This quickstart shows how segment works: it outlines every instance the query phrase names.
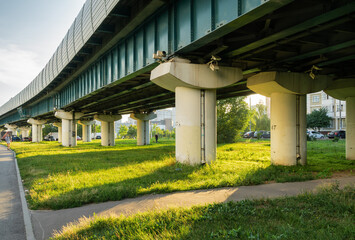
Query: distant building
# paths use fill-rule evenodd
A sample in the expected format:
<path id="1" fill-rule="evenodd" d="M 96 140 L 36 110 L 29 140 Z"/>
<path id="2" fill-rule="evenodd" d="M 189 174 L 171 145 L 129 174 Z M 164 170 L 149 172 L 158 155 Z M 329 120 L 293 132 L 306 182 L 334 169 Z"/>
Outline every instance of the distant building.
<path id="1" fill-rule="evenodd" d="M 169 131 L 173 130 L 174 127 L 175 129 L 175 123 L 176 115 L 175 108 L 170 108 L 172 109 L 168 109 L 158 110 L 156 112 L 157 116 L 158 117 L 152 120 L 151 121 L 151 125 L 156 124 L 157 124 L 158 127 L 164 130 L 169 130 Z"/>
<path id="2" fill-rule="evenodd" d="M 321 108 L 326 108 L 328 111 L 328 116 L 332 118 L 332 121 L 330 122 L 330 126 L 331 127 L 327 128 L 322 129 L 328 131 L 332 130 L 341 129 L 346 129 L 346 120 L 345 122 L 346 114 L 346 102 L 335 99 L 325 93 L 325 92 L 321 91 L 315 93 L 307 94 L 307 114 L 311 113 L 312 111 L 317 110 Z"/>
<path id="3" fill-rule="evenodd" d="M 150 125 L 156 124 L 160 129 L 164 130 L 168 129 L 169 131 L 173 130 L 174 127 L 175 129 L 175 121 L 176 115 L 175 108 L 172 108 L 168 109 L 158 110 L 155 112 L 158 116 L 150 121 Z M 118 135 L 120 127 L 121 126 L 123 125 L 128 127 L 131 125 L 136 125 L 137 121 L 129 117 L 128 118 L 125 122 L 122 118 L 121 120 L 115 122 L 115 130 Z"/>

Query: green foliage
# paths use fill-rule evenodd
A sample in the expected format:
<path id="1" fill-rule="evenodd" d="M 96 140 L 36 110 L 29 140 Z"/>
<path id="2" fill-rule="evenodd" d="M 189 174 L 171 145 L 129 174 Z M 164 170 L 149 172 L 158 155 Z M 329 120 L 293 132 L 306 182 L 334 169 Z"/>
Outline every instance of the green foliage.
<path id="1" fill-rule="evenodd" d="M 330 121 L 333 119 L 327 115 L 328 110 L 325 108 L 321 108 L 318 110 L 314 110 L 312 113 L 308 114 L 307 115 L 307 128 L 317 129 L 319 132 L 320 128 L 325 128 L 330 126 Z"/>
<path id="2" fill-rule="evenodd" d="M 54 126 L 52 125 L 54 124 L 49 123 L 51 124 L 45 124 L 43 130 L 43 136 L 47 136 L 50 132 L 58 132 L 58 128 Z"/>
<path id="3" fill-rule="evenodd" d="M 67 239 L 87 240 L 92 239 L 154 239 L 158 240 L 169 239 L 203 240 L 208 239 L 264 239 L 269 240 L 282 239 L 299 240 L 303 239 L 332 240 L 354 239 L 355 233 L 354 223 L 355 193 L 355 187 L 348 187 L 341 190 L 335 185 L 315 194 L 305 193 L 295 197 L 258 200 L 247 200 L 198 206 L 187 209 L 181 208 L 155 212 L 150 212 L 131 216 L 109 217 L 100 217 L 96 216 L 90 220 L 84 220 L 78 225 L 70 225 L 64 228 L 63 233 L 59 233 L 53 238 L 58 240 Z"/>
<path id="4" fill-rule="evenodd" d="M 128 127 L 124 125 L 121 125 L 119 129 L 119 138 L 121 138 L 121 139 L 126 137 L 128 131 Z"/>
<path id="5" fill-rule="evenodd" d="M 77 124 L 77 136 L 83 137 L 82 136 L 82 130 L 83 128 L 81 124 Z"/>
<path id="6" fill-rule="evenodd" d="M 238 97 L 232 98 L 217 101 L 217 143 L 229 143 L 234 142 L 240 138 L 240 132 L 245 129 L 248 123 L 250 116 L 250 112 L 247 104 L 245 101 L 245 97 Z"/>
<path id="7" fill-rule="evenodd" d="M 267 108 L 264 104 L 258 103 L 260 104 L 256 104 L 255 108 L 252 110 L 253 114 L 253 117 L 254 121 L 252 121 L 252 129 L 256 131 L 263 130 L 270 131 L 270 120 L 268 116 L 267 115 Z"/>
<path id="8" fill-rule="evenodd" d="M 100 125 L 96 123 L 95 122 L 92 126 L 92 133 L 101 133 L 101 125 Z"/>
<path id="9" fill-rule="evenodd" d="M 282 182 L 291 181 L 301 181 L 328 176 L 324 174 L 316 175 L 326 169 L 330 175 L 336 171 L 350 170 L 354 169 L 355 162 L 345 160 L 345 140 L 340 140 L 337 144 L 327 140 L 314 142 L 308 142 L 308 166 L 283 167 L 270 165 L 270 141 L 260 141 L 253 139 L 247 142 L 219 145 L 217 149 L 217 160 L 211 164 L 200 166 L 191 166 L 175 163 L 175 148 L 174 141 L 160 138 L 158 144 L 153 142 L 148 146 L 136 146 L 136 140 L 116 140 L 116 146 L 102 147 L 100 140 L 94 140 L 89 143 L 78 142 L 78 146 L 70 148 L 63 147 L 57 142 L 44 142 L 40 143 L 22 142 L 13 142 L 12 147 L 16 153 L 21 174 L 25 186 L 29 191 L 27 198 L 32 209 L 57 209 L 75 207 L 89 203 L 123 199 L 151 193 L 161 193 L 199 189 L 259 184 L 270 181 Z"/>
<path id="10" fill-rule="evenodd" d="M 164 134 L 164 131 L 157 126 L 157 124 L 153 124 L 152 129 L 152 136 L 156 136 L 154 135 L 158 134 L 159 138 L 162 138 Z"/>
<path id="11" fill-rule="evenodd" d="M 137 126 L 135 125 L 130 125 L 127 132 L 127 136 L 132 139 L 137 137 Z"/>

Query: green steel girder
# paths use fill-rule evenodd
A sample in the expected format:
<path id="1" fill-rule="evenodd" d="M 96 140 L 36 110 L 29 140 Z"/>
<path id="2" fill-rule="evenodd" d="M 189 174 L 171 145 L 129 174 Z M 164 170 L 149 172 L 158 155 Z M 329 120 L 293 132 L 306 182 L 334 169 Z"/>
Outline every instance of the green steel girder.
<path id="1" fill-rule="evenodd" d="M 319 67 L 321 67 L 331 65 L 333 64 L 342 62 L 350 60 L 355 60 L 355 55 L 348 55 L 350 56 L 346 56 L 332 60 L 319 63 L 320 64 L 315 64 Z"/>
<path id="2" fill-rule="evenodd" d="M 291 0 L 202 0 L 177 0 L 175 1 L 166 1 L 166 5 L 146 19 L 142 22 L 134 24 L 113 36 L 111 41 L 106 41 L 105 37 L 95 44 L 102 44 L 102 53 L 99 47 L 87 48 L 81 50 L 78 54 L 78 68 L 70 74 L 64 76 L 52 92 L 53 96 L 43 96 L 37 101 L 23 107 L 32 117 L 50 115 L 54 108 L 85 110 L 97 110 L 97 107 L 102 105 L 102 110 L 128 112 L 135 109 L 160 107 L 173 105 L 173 98 L 167 93 L 157 91 L 156 96 L 151 93 L 135 95 L 141 90 L 152 85 L 138 76 L 142 73 L 148 73 L 158 65 L 150 56 L 159 49 L 167 52 L 169 56 L 183 54 L 187 54 L 229 34 L 238 29 L 244 27 L 262 17 L 294 1 Z M 268 47 L 275 42 L 288 41 L 293 37 L 302 37 L 303 32 L 310 33 L 322 30 L 348 20 L 345 16 L 355 11 L 354 2 L 343 7 L 339 8 L 296 25 L 278 33 L 244 46 L 230 53 L 231 57 L 239 56 L 243 57 L 251 51 L 258 51 L 262 48 Z M 279 62 L 291 62 L 355 45 L 355 39 L 314 51 L 304 53 L 298 56 L 279 60 Z M 224 98 L 230 96 L 250 94 L 251 90 L 243 89 L 245 82 L 240 82 L 233 85 L 228 92 L 218 92 L 218 98 Z M 210 55 L 219 53 L 226 50 L 227 46 L 222 43 L 216 48 L 207 50 L 200 55 L 206 58 Z M 0 117 L 0 124 L 21 119 L 13 111 Z M 252 69 L 246 69 L 242 74 L 248 74 L 262 70 L 255 65 Z M 331 64 L 341 61 L 342 57 L 327 62 Z M 124 17 L 124 13 L 117 12 L 110 15 Z M 117 86 L 122 86 L 117 92 L 111 92 Z M 87 58 L 86 53 L 94 55 Z M 88 102 L 95 98 L 95 103 Z M 109 34 L 99 36 L 109 37 Z M 351 59 L 343 57 L 344 61 Z M 113 102 L 119 103 L 116 107 Z M 126 94 L 133 95 L 128 98 Z M 112 100 L 112 105 L 107 103 Z M 85 61 L 80 65 L 81 60 Z M 162 102 L 157 102 L 158 98 Z"/>
<path id="3" fill-rule="evenodd" d="M 355 40 L 352 40 L 338 44 L 330 46 L 320 49 L 302 54 L 289 58 L 274 62 L 273 64 L 275 64 L 283 62 L 293 62 L 298 60 L 302 60 L 306 58 L 315 56 L 326 53 L 339 50 L 345 48 L 350 47 L 355 45 Z"/>
<path id="4" fill-rule="evenodd" d="M 316 27 L 320 28 L 314 30 L 317 31 L 323 30 L 318 26 L 323 24 L 341 17 L 349 14 L 355 12 L 355 2 L 354 2 L 341 7 L 334 10 L 308 20 L 302 23 L 264 38 L 260 40 L 254 42 L 235 50 L 224 55 L 227 57 L 234 57 L 261 47 L 278 41 L 281 39 L 284 39 L 293 35 L 310 29 Z"/>

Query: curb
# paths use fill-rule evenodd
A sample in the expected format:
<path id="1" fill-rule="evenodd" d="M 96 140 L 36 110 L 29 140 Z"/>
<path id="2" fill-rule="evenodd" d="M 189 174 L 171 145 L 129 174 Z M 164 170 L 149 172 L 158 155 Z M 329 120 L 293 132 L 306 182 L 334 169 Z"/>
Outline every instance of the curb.
<path id="1" fill-rule="evenodd" d="M 11 150 L 13 153 L 13 158 L 14 156 L 16 170 L 18 182 L 19 189 L 21 201 L 22 206 L 24 223 L 25 227 L 26 237 L 27 240 L 36 240 L 34 236 L 33 230 L 30 213 L 29 211 L 25 197 L 24 190 L 20 174 L 17 161 L 16 154 L 15 152 Z"/>

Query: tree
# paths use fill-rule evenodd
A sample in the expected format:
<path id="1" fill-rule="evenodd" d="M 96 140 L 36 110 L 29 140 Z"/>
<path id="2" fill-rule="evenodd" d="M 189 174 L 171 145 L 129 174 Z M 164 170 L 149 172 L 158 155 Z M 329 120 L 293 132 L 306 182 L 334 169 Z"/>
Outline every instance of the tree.
<path id="1" fill-rule="evenodd" d="M 162 137 L 164 133 L 162 129 L 161 128 L 156 125 L 158 124 L 153 124 L 152 129 L 152 133 L 153 137 L 157 134 L 159 137 L 160 138 Z"/>
<path id="2" fill-rule="evenodd" d="M 171 136 L 171 133 L 167 128 L 164 132 L 165 138 L 166 136 L 169 140 Z"/>
<path id="3" fill-rule="evenodd" d="M 101 125 L 100 125 L 96 123 L 95 122 L 92 126 L 91 124 L 92 129 L 92 133 L 101 133 Z"/>
<path id="4" fill-rule="evenodd" d="M 327 115 L 328 111 L 326 108 L 321 108 L 317 110 L 315 110 L 309 114 L 307 114 L 307 128 L 317 129 L 319 132 L 320 128 L 329 127 L 330 125 L 330 121 L 333 119 Z"/>
<path id="5" fill-rule="evenodd" d="M 130 138 L 134 138 L 137 137 L 137 126 L 135 125 L 130 125 L 127 132 L 127 136 Z"/>
<path id="6" fill-rule="evenodd" d="M 119 136 L 120 138 L 124 138 L 127 134 L 128 130 L 128 127 L 124 125 L 121 125 L 119 129 Z"/>
<path id="7" fill-rule="evenodd" d="M 270 120 L 268 116 L 267 115 L 267 109 L 265 105 L 260 103 L 258 105 L 257 103 L 254 109 L 253 108 L 254 119 L 253 123 L 256 125 L 252 128 L 257 131 L 261 130 L 265 130 L 269 131 L 270 129 Z"/>
<path id="8" fill-rule="evenodd" d="M 240 136 L 240 132 L 245 129 L 251 116 L 251 113 L 246 102 L 245 101 L 245 97 L 234 97 L 236 98 L 231 98 L 223 100 L 219 100 L 217 103 L 217 142 L 220 143 L 235 142 Z"/>
<path id="9" fill-rule="evenodd" d="M 82 125 L 81 124 L 77 124 L 77 136 L 78 136 L 82 137 Z M 90 135 L 89 137 L 91 137 Z"/>
<path id="10" fill-rule="evenodd" d="M 52 125 L 54 124 L 49 123 L 51 124 L 45 124 L 44 128 L 43 129 L 43 136 L 47 136 L 50 132 L 58 132 L 58 128 L 54 126 Z"/>

